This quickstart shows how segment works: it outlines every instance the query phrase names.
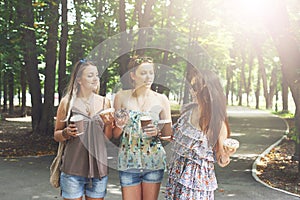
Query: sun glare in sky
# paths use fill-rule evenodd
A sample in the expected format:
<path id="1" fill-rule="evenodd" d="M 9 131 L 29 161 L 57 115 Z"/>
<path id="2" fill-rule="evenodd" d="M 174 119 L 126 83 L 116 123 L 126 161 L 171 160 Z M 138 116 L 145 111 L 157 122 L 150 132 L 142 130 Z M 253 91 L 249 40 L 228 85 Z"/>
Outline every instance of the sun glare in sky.
<path id="1" fill-rule="evenodd" d="M 227 12 L 231 13 L 231 14 L 234 18 L 234 20 L 237 20 L 244 24 L 251 26 L 253 26 L 261 22 L 266 16 L 270 10 L 270 6 L 272 6 L 272 0 L 228 0 L 230 1 L 225 1 Z"/>

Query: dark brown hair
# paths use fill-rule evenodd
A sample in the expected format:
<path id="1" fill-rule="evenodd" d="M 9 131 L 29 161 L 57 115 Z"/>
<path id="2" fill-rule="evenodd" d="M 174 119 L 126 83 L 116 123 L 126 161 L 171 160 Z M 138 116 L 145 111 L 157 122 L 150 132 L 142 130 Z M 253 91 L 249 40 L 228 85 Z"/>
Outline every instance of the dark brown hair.
<path id="1" fill-rule="evenodd" d="M 225 122 L 227 129 L 227 137 L 230 137 L 230 132 L 227 115 L 226 108 L 226 100 L 222 86 L 217 75 L 211 71 L 207 70 L 202 71 L 196 71 L 191 79 L 191 84 L 192 88 L 196 94 L 197 101 L 199 106 L 199 111 L 200 115 L 199 120 L 199 125 L 204 132 L 208 135 L 208 138 L 211 144 L 215 142 L 219 135 L 223 122 Z"/>
<path id="2" fill-rule="evenodd" d="M 153 58 L 145 56 L 142 56 L 137 55 L 133 56 L 132 58 L 130 58 L 127 68 L 130 71 L 135 71 L 138 66 L 144 63 L 153 63 Z"/>

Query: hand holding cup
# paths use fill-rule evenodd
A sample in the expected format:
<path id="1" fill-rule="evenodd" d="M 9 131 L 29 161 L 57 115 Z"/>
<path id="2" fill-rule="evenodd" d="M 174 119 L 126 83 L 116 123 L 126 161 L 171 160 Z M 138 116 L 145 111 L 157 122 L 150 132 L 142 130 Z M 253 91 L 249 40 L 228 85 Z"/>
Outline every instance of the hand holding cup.
<path id="1" fill-rule="evenodd" d="M 239 148 L 239 141 L 235 139 L 232 138 L 228 138 L 224 140 L 223 145 L 226 152 L 227 153 L 231 155 L 232 154 L 236 152 L 237 148 Z"/>
<path id="2" fill-rule="evenodd" d="M 159 120 L 158 123 L 159 134 L 158 134 L 161 140 L 171 141 L 173 140 L 172 133 L 171 120 Z"/>
<path id="3" fill-rule="evenodd" d="M 84 119 L 82 115 L 73 115 L 70 119 L 70 123 L 68 127 L 67 134 L 73 137 L 79 136 L 80 135 L 84 133 L 84 121 L 83 121 Z"/>
<path id="4" fill-rule="evenodd" d="M 156 127 L 152 122 L 152 117 L 150 116 L 142 116 L 140 119 L 141 125 L 143 132 L 143 137 L 148 138 L 153 136 L 157 136 L 158 132 Z"/>
<path id="5" fill-rule="evenodd" d="M 109 125 L 113 123 L 114 119 L 114 108 L 110 108 L 106 109 L 100 112 L 100 116 L 102 119 L 105 125 Z"/>
<path id="6" fill-rule="evenodd" d="M 124 127 L 127 123 L 129 119 L 129 112 L 128 114 L 127 110 L 123 109 L 121 109 L 117 110 L 114 114 L 115 121 L 115 125 L 121 129 L 125 128 Z"/>

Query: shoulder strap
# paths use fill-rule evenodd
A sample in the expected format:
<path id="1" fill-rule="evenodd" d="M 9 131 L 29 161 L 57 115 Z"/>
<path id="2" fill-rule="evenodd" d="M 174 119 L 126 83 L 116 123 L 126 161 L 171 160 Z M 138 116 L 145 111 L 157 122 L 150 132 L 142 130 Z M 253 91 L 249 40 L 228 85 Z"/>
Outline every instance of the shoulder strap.
<path id="1" fill-rule="evenodd" d="M 188 103 L 190 104 L 183 105 L 181 111 L 181 115 L 182 115 L 188 111 L 189 111 L 198 104 L 194 103 Z"/>
<path id="2" fill-rule="evenodd" d="M 103 105 L 103 109 L 105 109 L 105 100 L 106 98 L 104 96 Z"/>

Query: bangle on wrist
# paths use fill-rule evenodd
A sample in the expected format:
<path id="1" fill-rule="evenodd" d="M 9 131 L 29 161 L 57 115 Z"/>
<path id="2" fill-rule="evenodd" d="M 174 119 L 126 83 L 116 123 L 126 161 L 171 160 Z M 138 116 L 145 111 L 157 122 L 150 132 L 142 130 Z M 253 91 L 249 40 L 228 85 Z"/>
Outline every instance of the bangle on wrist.
<path id="1" fill-rule="evenodd" d="M 62 135 L 65 139 L 69 139 L 69 135 L 67 133 L 67 129 L 65 127 L 62 131 Z"/>
<path id="2" fill-rule="evenodd" d="M 103 126 L 107 127 L 111 127 L 114 128 L 114 123 L 112 122 L 113 123 L 108 123 Z"/>
<path id="3" fill-rule="evenodd" d="M 220 163 L 225 165 L 229 163 L 230 161 L 230 159 L 228 159 L 225 163 L 222 158 L 224 157 L 220 156 L 220 160 L 219 158 Z"/>
<path id="4" fill-rule="evenodd" d="M 122 129 L 126 126 L 124 125 L 119 125 L 117 121 L 115 122 L 115 126 L 122 130 L 124 130 Z"/>

